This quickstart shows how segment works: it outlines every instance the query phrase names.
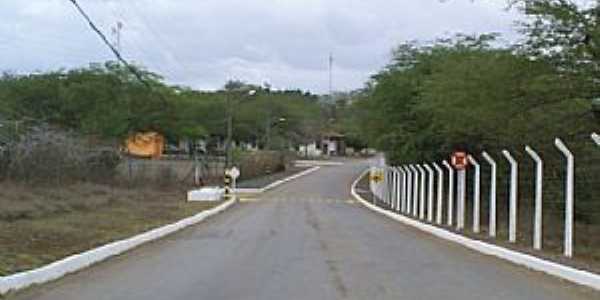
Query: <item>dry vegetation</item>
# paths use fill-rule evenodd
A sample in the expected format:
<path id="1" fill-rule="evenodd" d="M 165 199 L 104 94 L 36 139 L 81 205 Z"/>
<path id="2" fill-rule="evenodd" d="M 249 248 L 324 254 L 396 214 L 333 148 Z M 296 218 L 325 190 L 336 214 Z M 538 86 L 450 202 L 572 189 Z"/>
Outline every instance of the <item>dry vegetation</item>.
<path id="1" fill-rule="evenodd" d="M 6 275 L 38 267 L 69 255 L 77 253 L 157 227 L 161 225 L 173 222 L 214 206 L 219 203 L 185 203 L 185 192 L 180 189 L 124 188 L 113 188 L 103 185 L 84 183 L 60 187 L 39 187 L 6 182 L 1 184 L 0 193 L 0 243 L 2 247 L 0 253 L 0 276 Z"/>

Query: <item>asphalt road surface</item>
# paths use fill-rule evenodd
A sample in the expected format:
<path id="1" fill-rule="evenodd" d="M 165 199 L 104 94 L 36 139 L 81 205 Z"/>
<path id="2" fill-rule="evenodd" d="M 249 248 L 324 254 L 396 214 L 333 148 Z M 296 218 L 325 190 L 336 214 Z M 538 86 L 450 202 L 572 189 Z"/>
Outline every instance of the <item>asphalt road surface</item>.
<path id="1" fill-rule="evenodd" d="M 225 299 L 409 299 L 462 299 L 600 299 L 599 293 L 480 254 L 432 237 L 371 212 L 352 200 L 349 192 L 350 184 L 365 167 L 367 162 L 353 161 L 339 167 L 327 167 L 257 198 L 245 198 L 234 208 L 204 223 L 53 283 L 16 295 L 15 299 L 73 300 L 125 299 Z"/>

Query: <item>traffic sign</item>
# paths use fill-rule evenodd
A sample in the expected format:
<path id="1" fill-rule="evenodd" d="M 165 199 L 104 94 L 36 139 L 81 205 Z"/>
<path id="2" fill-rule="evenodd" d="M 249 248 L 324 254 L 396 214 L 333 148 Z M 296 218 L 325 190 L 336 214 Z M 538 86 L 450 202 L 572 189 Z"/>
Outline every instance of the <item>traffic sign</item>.
<path id="1" fill-rule="evenodd" d="M 383 172 L 382 171 L 376 171 L 372 173 L 370 177 L 371 181 L 376 182 L 374 183 L 378 183 L 384 180 Z"/>
<path id="2" fill-rule="evenodd" d="M 451 163 L 455 169 L 460 170 L 464 170 L 467 168 L 468 164 L 467 153 L 463 151 L 457 151 L 452 154 L 451 161 Z"/>
<path id="3" fill-rule="evenodd" d="M 240 175 L 240 171 L 237 167 L 233 167 L 227 171 L 227 174 L 233 178 L 233 179 L 237 179 Z"/>

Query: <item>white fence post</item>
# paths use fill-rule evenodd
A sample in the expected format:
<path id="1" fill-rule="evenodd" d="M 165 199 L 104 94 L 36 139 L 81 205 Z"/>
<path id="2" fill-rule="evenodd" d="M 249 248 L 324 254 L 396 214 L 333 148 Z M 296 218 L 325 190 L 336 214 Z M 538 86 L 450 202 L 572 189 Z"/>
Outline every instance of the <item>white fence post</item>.
<path id="1" fill-rule="evenodd" d="M 407 179 L 406 189 L 405 200 L 406 204 L 405 205 L 405 209 L 404 213 L 406 214 L 410 214 L 412 206 L 412 203 L 411 198 L 412 200 L 413 175 L 412 171 L 409 166 L 405 166 L 405 170 L 408 176 Z"/>
<path id="2" fill-rule="evenodd" d="M 401 213 L 405 213 L 406 209 L 406 197 L 407 191 L 408 177 L 408 173 L 404 166 L 400 166 L 400 169 L 403 175 L 402 178 L 401 200 L 401 207 L 400 211 Z"/>
<path id="3" fill-rule="evenodd" d="M 496 193 L 497 188 L 496 183 L 497 185 L 497 165 L 493 158 L 485 151 L 481 154 L 485 159 L 491 166 L 490 187 L 489 199 L 490 203 L 489 212 L 489 237 L 496 237 L 496 211 L 497 191 Z"/>
<path id="4" fill-rule="evenodd" d="M 480 180 L 481 176 L 480 175 L 480 166 L 479 164 L 472 155 L 468 155 L 469 162 L 473 165 L 475 170 L 473 192 L 473 199 L 474 203 L 473 208 L 473 233 L 480 233 L 480 191 L 481 187 Z"/>
<path id="5" fill-rule="evenodd" d="M 466 201 L 466 170 L 457 170 L 457 230 L 463 230 L 465 225 Z"/>
<path id="6" fill-rule="evenodd" d="M 396 200 L 395 202 L 396 194 L 396 177 L 397 175 L 395 170 L 394 167 L 390 167 L 390 182 L 389 186 L 390 190 L 389 194 L 390 196 L 390 208 L 395 211 L 395 206 Z"/>
<path id="7" fill-rule="evenodd" d="M 511 166 L 510 190 L 509 211 L 509 242 L 514 243 L 516 242 L 517 220 L 517 207 L 518 185 L 518 164 L 509 151 L 503 150 L 503 154 L 509 162 Z"/>
<path id="8" fill-rule="evenodd" d="M 567 160 L 567 169 L 565 199 L 565 218 L 564 255 L 567 257 L 572 257 L 573 253 L 573 232 L 574 188 L 574 156 L 561 139 L 557 138 L 555 142 L 556 147 L 561 151 Z"/>
<path id="9" fill-rule="evenodd" d="M 600 135 L 596 133 L 592 133 L 591 136 L 592 140 L 599 146 L 600 146 Z"/>
<path id="10" fill-rule="evenodd" d="M 438 174 L 437 195 L 436 216 L 436 224 L 440 225 L 442 224 L 443 198 L 443 192 L 444 174 L 443 170 L 437 163 L 433 163 L 433 165 L 436 170 Z"/>
<path id="11" fill-rule="evenodd" d="M 452 227 L 453 223 L 453 218 L 454 212 L 453 214 L 454 204 L 454 171 L 453 167 L 449 164 L 447 160 L 443 160 L 443 164 L 447 169 L 449 173 L 448 191 L 448 195 L 447 202 L 448 200 L 447 219 L 447 225 Z"/>
<path id="12" fill-rule="evenodd" d="M 411 165 L 410 167 L 413 172 L 413 179 L 412 208 L 412 215 L 417 218 L 418 213 L 417 211 L 418 207 L 418 203 L 419 183 L 419 172 L 415 166 Z"/>
<path id="13" fill-rule="evenodd" d="M 422 165 L 417 165 L 418 170 L 419 169 L 421 181 L 419 182 L 421 183 L 420 188 L 419 209 L 419 219 L 422 220 L 425 218 L 425 205 L 426 189 L 426 185 L 427 177 L 426 172 Z"/>
<path id="14" fill-rule="evenodd" d="M 433 222 L 433 196 L 434 182 L 435 176 L 434 171 L 429 164 L 424 164 L 424 166 L 428 173 L 428 182 L 427 203 L 427 221 L 431 223 Z"/>
<path id="15" fill-rule="evenodd" d="M 526 146 L 525 150 L 529 155 L 536 163 L 536 172 L 535 195 L 535 202 L 534 225 L 533 248 L 536 250 L 541 250 L 542 246 L 542 202 L 543 180 L 543 162 L 540 156 L 530 147 Z"/>
<path id="16" fill-rule="evenodd" d="M 401 210 L 401 204 L 402 185 L 403 175 L 404 177 L 403 171 L 399 166 L 395 168 L 397 176 L 396 178 L 395 201 L 396 201 L 395 210 L 398 212 L 402 211 Z"/>

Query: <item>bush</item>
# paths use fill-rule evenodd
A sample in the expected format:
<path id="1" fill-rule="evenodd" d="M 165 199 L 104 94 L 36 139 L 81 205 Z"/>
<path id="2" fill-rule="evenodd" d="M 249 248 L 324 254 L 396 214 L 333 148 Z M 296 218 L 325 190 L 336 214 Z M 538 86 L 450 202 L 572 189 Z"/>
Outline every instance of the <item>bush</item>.
<path id="1" fill-rule="evenodd" d="M 6 167 L 4 176 L 12 180 L 40 183 L 60 183 L 66 181 L 79 181 L 83 180 L 96 181 L 103 181 L 112 179 L 115 173 L 115 169 L 121 158 L 116 150 L 108 148 L 100 149 L 94 148 L 82 139 L 64 131 L 46 126 L 39 126 L 31 129 L 17 141 L 8 146 L 8 153 L 6 157 Z"/>

